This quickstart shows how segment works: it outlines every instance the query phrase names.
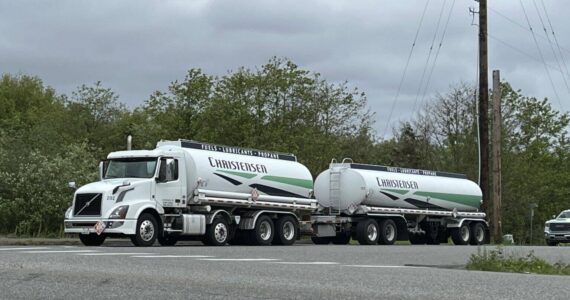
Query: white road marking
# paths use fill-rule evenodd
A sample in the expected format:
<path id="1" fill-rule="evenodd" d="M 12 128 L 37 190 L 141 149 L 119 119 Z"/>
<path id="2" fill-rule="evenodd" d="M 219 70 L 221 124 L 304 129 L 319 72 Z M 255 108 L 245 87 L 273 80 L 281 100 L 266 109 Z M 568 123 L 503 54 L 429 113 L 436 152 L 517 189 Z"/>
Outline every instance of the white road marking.
<path id="1" fill-rule="evenodd" d="M 300 265 L 335 265 L 340 264 L 337 262 L 273 262 L 276 264 L 283 264 Z"/>
<path id="2" fill-rule="evenodd" d="M 280 259 L 264 258 L 206 258 L 204 259 L 200 259 L 198 260 L 209 261 L 275 261 Z"/>
<path id="3" fill-rule="evenodd" d="M 344 267 L 366 268 L 424 268 L 420 266 L 411 266 L 393 265 L 341 265 Z"/>
<path id="4" fill-rule="evenodd" d="M 206 258 L 213 257 L 215 256 L 196 255 L 134 255 L 130 257 L 141 258 Z"/>
<path id="5" fill-rule="evenodd" d="M 43 251 L 23 251 L 19 253 L 34 253 L 38 254 L 55 253 L 80 253 L 95 252 L 99 252 L 96 250 L 47 250 Z"/>
<path id="6" fill-rule="evenodd" d="M 16 251 L 23 250 L 35 250 L 50 249 L 47 247 L 20 247 L 16 248 L 0 248 L 0 251 L 7 251 L 12 250 Z"/>
<path id="7" fill-rule="evenodd" d="M 153 253 L 81 253 L 76 255 L 87 256 L 118 256 L 137 255 L 150 255 Z"/>

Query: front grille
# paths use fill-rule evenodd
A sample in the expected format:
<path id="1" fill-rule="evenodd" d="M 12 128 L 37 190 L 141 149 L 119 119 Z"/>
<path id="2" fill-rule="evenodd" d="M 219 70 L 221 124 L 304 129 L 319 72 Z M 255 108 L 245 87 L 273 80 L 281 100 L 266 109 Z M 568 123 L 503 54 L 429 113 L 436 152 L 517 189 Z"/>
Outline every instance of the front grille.
<path id="1" fill-rule="evenodd" d="M 564 231 L 570 231 L 570 223 L 550 223 L 549 226 L 550 230 L 554 232 L 557 231 L 561 232 Z"/>
<path id="2" fill-rule="evenodd" d="M 70 224 L 72 225 L 70 226 L 75 227 L 94 227 L 96 223 L 97 222 L 89 222 L 79 223 L 75 222 Z"/>
<path id="3" fill-rule="evenodd" d="M 77 194 L 75 199 L 74 210 L 74 216 L 101 216 L 101 210 L 102 194 L 98 193 L 99 194 L 91 193 L 84 194 Z"/>

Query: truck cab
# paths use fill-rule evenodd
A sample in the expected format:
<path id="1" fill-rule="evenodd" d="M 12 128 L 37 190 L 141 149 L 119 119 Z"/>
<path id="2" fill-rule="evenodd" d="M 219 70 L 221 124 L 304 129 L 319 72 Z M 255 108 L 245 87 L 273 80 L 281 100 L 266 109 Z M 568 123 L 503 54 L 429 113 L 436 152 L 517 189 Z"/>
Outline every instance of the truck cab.
<path id="1" fill-rule="evenodd" d="M 557 217 L 553 216 L 553 219 L 549 220 L 545 222 L 545 227 L 544 231 L 546 244 L 550 246 L 555 246 L 561 243 L 570 243 L 570 209 L 561 212 Z"/>

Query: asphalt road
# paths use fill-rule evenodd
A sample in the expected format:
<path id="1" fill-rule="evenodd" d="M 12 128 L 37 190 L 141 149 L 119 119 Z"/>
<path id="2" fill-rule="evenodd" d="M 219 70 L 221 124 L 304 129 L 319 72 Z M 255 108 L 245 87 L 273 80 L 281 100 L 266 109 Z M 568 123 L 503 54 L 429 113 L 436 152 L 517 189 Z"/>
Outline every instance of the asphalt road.
<path id="1" fill-rule="evenodd" d="M 100 247 L 58 246 L 0 247 L 0 299 L 70 298 L 77 299 L 112 298 L 211 299 L 455 299 L 568 299 L 570 277 L 545 275 L 494 273 L 462 270 L 470 254 L 478 252 L 477 246 L 361 246 L 357 245 L 337 246 L 296 245 L 287 247 L 264 247 L 244 246 L 210 247 L 192 245 L 164 247 L 136 248 L 120 243 Z M 504 251 L 525 254 L 532 250 L 539 256 L 554 262 L 561 260 L 570 264 L 570 247 L 509 247 Z"/>

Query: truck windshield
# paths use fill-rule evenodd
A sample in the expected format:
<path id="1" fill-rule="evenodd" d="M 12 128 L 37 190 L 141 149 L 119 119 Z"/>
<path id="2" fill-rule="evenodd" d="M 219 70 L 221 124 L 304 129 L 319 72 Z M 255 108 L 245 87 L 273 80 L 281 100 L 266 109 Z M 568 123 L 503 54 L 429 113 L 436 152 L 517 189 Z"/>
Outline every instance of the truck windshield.
<path id="1" fill-rule="evenodd" d="M 157 158 L 146 157 L 144 158 L 122 158 L 109 160 L 109 162 L 105 174 L 104 179 L 119 178 L 150 178 L 154 176 L 157 163 Z"/>
<path id="2" fill-rule="evenodd" d="M 566 218 L 570 218 L 570 211 L 564 211 L 566 212 L 562 212 L 558 217 L 559 219 Z"/>

